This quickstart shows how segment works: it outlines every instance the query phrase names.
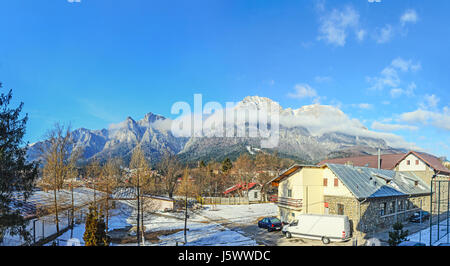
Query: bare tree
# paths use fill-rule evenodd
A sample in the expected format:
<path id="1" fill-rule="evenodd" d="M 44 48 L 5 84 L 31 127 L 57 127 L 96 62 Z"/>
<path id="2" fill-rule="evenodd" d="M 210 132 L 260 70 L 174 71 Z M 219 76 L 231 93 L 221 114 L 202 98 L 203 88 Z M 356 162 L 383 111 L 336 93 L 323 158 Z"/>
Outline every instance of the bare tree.
<path id="1" fill-rule="evenodd" d="M 104 208 L 104 213 L 106 220 L 106 232 L 108 232 L 109 222 L 109 213 L 110 207 L 109 196 L 114 189 L 119 185 L 121 181 L 122 171 L 121 166 L 123 165 L 123 161 L 119 158 L 111 158 L 102 166 L 100 177 L 97 183 L 97 187 L 102 191 L 106 193 Z"/>
<path id="2" fill-rule="evenodd" d="M 181 177 L 183 172 L 181 164 L 178 161 L 175 156 L 169 154 L 165 154 L 160 162 L 158 163 L 157 168 L 162 177 L 162 182 L 166 193 L 172 198 L 174 192 L 177 184 L 177 180 Z"/>
<path id="3" fill-rule="evenodd" d="M 248 183 L 252 181 L 255 177 L 255 166 L 254 162 L 251 157 L 247 154 L 242 154 L 244 155 L 239 156 L 233 165 L 233 167 L 232 172 L 234 176 L 236 181 L 240 183 L 244 190 L 248 188 Z M 243 192 L 240 190 L 238 190 L 240 196 L 243 196 Z"/>
<path id="4" fill-rule="evenodd" d="M 63 188 L 65 180 L 73 174 L 73 170 L 76 159 L 75 157 L 79 155 L 79 152 L 72 152 L 73 146 L 73 141 L 71 135 L 71 130 L 70 126 L 65 126 L 61 124 L 57 123 L 54 128 L 48 131 L 46 138 L 47 139 L 41 150 L 42 157 L 44 162 L 43 175 L 41 186 L 53 190 L 54 196 L 54 207 L 56 227 L 58 234 L 59 232 L 58 202 L 57 191 Z"/>
<path id="5" fill-rule="evenodd" d="M 132 172 L 131 184 L 132 184 L 136 187 L 137 207 L 137 241 L 139 246 L 141 243 L 141 234 L 144 235 L 144 228 L 143 228 L 141 233 L 141 226 L 143 227 L 143 212 L 142 214 L 144 202 L 142 199 L 142 184 L 146 184 L 150 178 L 151 174 L 150 168 L 143 152 L 142 151 L 140 146 L 137 146 L 134 150 L 132 156 L 129 167 Z"/>
<path id="6" fill-rule="evenodd" d="M 97 196 L 96 190 L 98 189 L 97 184 L 100 177 L 102 173 L 102 169 L 98 160 L 97 159 L 93 159 L 86 167 L 86 172 L 85 170 L 88 179 L 90 179 L 88 181 L 92 187 L 94 191 L 94 200 L 93 198 L 94 206 L 96 203 L 96 194 Z"/>

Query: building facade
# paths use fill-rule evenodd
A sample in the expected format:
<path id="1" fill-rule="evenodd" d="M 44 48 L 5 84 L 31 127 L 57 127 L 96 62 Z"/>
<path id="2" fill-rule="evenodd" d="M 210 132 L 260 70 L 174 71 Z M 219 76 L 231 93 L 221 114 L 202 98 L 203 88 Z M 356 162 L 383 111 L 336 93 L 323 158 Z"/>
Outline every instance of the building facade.
<path id="1" fill-rule="evenodd" d="M 397 221 L 406 221 L 415 212 L 421 209 L 425 210 L 429 209 L 430 199 L 429 201 L 430 188 L 421 178 L 413 174 L 396 172 L 396 171 L 346 165 L 327 164 L 320 166 L 305 166 L 295 165 L 271 181 L 278 184 L 278 199 L 279 215 L 281 220 L 287 222 L 293 221 L 300 213 L 348 215 L 354 236 L 365 237 L 372 233 L 389 227 Z"/>

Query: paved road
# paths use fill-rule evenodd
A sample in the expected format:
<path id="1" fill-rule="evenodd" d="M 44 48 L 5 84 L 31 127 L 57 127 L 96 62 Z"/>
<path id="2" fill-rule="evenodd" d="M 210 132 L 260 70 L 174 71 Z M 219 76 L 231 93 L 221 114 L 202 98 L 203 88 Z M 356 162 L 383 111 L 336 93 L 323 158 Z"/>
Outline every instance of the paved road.
<path id="1" fill-rule="evenodd" d="M 288 239 L 279 231 L 268 232 L 266 229 L 259 228 L 256 224 L 254 225 L 232 225 L 228 228 L 234 231 L 240 232 L 246 236 L 250 237 L 255 240 L 258 244 L 268 246 L 324 246 L 321 240 L 316 240 L 301 238 L 292 238 Z M 333 242 L 327 245 L 326 246 L 352 246 L 352 241 L 348 241 L 346 242 Z"/>

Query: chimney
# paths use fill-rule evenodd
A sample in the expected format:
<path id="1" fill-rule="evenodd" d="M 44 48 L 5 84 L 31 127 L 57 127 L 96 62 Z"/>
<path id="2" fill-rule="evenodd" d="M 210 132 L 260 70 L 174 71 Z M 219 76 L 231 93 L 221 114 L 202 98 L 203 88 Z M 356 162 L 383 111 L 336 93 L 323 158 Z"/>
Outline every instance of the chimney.
<path id="1" fill-rule="evenodd" d="M 379 147 L 378 150 L 378 169 L 381 169 L 381 152 Z"/>

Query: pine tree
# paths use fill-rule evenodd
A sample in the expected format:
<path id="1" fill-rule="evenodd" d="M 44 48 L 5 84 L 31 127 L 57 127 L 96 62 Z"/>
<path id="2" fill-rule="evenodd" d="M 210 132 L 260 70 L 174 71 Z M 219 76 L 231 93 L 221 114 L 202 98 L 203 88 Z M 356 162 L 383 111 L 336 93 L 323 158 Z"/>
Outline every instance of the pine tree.
<path id="1" fill-rule="evenodd" d="M 408 230 L 404 231 L 403 230 L 404 225 L 400 222 L 395 222 L 397 223 L 393 224 L 393 231 L 390 231 L 389 234 L 389 238 L 388 242 L 390 246 L 396 246 L 402 242 L 408 240 L 407 237 L 409 233 Z"/>
<path id="2" fill-rule="evenodd" d="M 84 243 L 85 241 L 85 246 L 109 246 L 110 240 L 106 232 L 106 226 L 103 214 L 99 213 L 95 205 L 91 205 L 89 208 L 89 213 L 86 219 L 85 227 L 85 231 L 83 237 Z"/>
<path id="3" fill-rule="evenodd" d="M 85 231 L 83 237 L 84 243 L 85 241 L 85 246 L 97 246 L 96 236 L 98 220 L 97 217 L 98 216 L 97 211 L 94 205 L 89 206 L 89 213 L 86 219 L 85 226 Z"/>
<path id="4" fill-rule="evenodd" d="M 29 197 L 34 186 L 34 182 L 38 175 L 37 163 L 26 163 L 26 150 L 27 144 L 23 142 L 28 116 L 20 117 L 23 105 L 21 102 L 17 108 L 10 108 L 9 105 L 12 99 L 12 92 L 11 90 L 6 94 L 0 93 L 0 243 L 3 235 L 7 233 L 14 235 L 20 235 L 26 241 L 31 241 L 30 235 L 26 229 L 26 222 L 17 210 L 12 209 L 10 205 L 13 197 L 13 193 L 18 192 L 22 193 L 25 198 Z M 0 82 L 0 89 L 3 87 Z"/>
<path id="5" fill-rule="evenodd" d="M 230 159 L 228 158 L 226 158 L 222 163 L 222 172 L 227 173 L 233 166 L 233 165 Z"/>

